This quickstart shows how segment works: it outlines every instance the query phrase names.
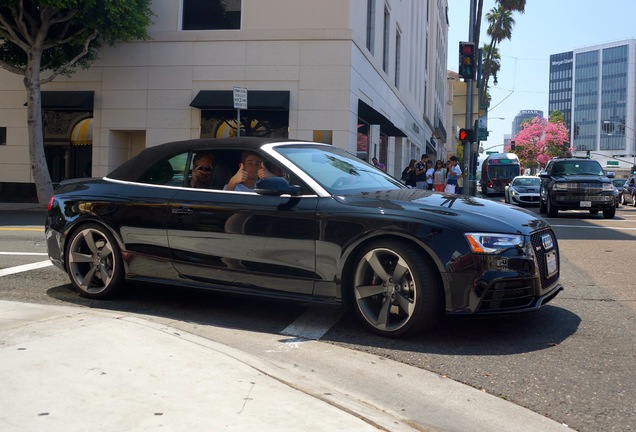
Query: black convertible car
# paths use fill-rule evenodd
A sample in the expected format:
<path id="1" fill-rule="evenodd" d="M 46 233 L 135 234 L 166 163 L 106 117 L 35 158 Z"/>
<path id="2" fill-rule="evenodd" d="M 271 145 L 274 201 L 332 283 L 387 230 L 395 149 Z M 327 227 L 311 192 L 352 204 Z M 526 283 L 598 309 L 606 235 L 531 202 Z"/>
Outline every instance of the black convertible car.
<path id="1" fill-rule="evenodd" d="M 483 199 L 408 188 L 394 178 L 339 148 L 323 144 L 266 138 L 233 138 L 217 140 L 205 139 L 169 143 L 148 148 L 103 178 L 69 180 L 61 184 L 51 199 L 45 226 L 49 257 L 54 264 L 68 273 L 73 287 L 88 298 L 105 298 L 124 288 L 126 279 L 257 295 L 343 303 L 352 306 L 363 323 L 378 334 L 396 337 L 432 328 L 444 313 L 461 315 L 507 313 L 535 310 L 556 296 L 562 288 L 558 282 L 560 268 L 558 243 L 548 223 L 533 213 Z M 247 178 L 248 164 L 258 164 L 260 178 L 252 188 L 224 190 L 224 186 Z M 207 181 L 205 186 L 196 182 L 201 173 Z"/>

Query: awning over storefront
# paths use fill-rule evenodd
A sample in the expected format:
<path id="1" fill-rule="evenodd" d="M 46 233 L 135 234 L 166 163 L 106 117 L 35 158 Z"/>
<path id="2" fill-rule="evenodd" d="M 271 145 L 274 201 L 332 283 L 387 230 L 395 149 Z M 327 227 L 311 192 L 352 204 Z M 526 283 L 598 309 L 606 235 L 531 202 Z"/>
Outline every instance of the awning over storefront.
<path id="1" fill-rule="evenodd" d="M 94 91 L 41 91 L 42 104 L 42 108 L 47 110 L 68 111 L 93 111 L 94 107 Z"/>
<path id="2" fill-rule="evenodd" d="M 284 91 L 248 90 L 248 109 L 253 110 L 289 110 L 290 91 Z M 196 96 L 190 104 L 190 106 L 204 110 L 219 110 L 234 109 L 233 90 L 201 90 Z"/>
<path id="3" fill-rule="evenodd" d="M 92 125 L 93 118 L 86 118 L 76 124 L 72 131 L 71 136 L 71 145 L 91 145 L 92 143 L 93 132 Z"/>
<path id="4" fill-rule="evenodd" d="M 402 130 L 397 127 L 388 119 L 383 115 L 364 102 L 359 99 L 358 108 L 358 117 L 369 124 L 376 125 L 380 125 L 380 132 L 388 136 L 406 137 L 407 136 Z"/>

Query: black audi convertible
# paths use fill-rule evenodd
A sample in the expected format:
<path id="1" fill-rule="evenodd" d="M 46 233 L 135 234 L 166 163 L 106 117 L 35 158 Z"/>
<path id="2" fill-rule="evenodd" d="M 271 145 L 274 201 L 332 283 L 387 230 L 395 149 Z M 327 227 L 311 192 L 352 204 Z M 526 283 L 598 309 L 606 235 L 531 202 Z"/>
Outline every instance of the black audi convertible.
<path id="1" fill-rule="evenodd" d="M 47 253 L 54 264 L 68 273 L 73 287 L 86 298 L 106 298 L 126 288 L 126 280 L 133 280 L 283 298 L 341 303 L 353 308 L 363 324 L 382 336 L 397 337 L 432 328 L 444 314 L 466 315 L 523 312 L 538 309 L 561 292 L 559 251 L 556 237 L 546 220 L 527 210 L 472 197 L 409 188 L 391 176 L 337 147 L 317 143 L 267 138 L 192 139 L 147 148 L 103 178 L 66 180 L 58 187 L 50 201 L 46 223 Z M 248 171 L 254 163 L 259 175 L 251 185 Z"/>

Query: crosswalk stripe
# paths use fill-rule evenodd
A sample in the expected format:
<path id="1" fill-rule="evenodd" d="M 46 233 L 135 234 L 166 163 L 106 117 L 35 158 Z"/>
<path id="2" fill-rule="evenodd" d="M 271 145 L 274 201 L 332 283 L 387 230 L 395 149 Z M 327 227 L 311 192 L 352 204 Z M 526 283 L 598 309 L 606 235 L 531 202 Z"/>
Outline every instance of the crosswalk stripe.
<path id="1" fill-rule="evenodd" d="M 8 268 L 0 270 L 0 277 L 8 275 L 22 272 L 50 266 L 52 265 L 51 261 L 48 260 L 24 265 L 22 265 Z"/>

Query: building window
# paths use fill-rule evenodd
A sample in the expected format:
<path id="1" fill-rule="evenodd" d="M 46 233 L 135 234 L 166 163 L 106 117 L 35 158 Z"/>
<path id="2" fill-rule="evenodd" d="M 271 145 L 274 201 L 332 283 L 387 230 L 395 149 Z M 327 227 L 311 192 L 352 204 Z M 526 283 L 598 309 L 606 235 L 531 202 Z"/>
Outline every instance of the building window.
<path id="1" fill-rule="evenodd" d="M 182 30 L 233 30 L 240 29 L 241 15 L 241 0 L 183 0 L 183 7 Z"/>
<path id="2" fill-rule="evenodd" d="M 5 127 L 0 127 L 0 145 L 6 145 L 7 141 L 6 137 L 7 133 L 7 128 Z"/>
<path id="3" fill-rule="evenodd" d="M 367 0 L 367 22 L 366 47 L 372 55 L 374 50 L 375 26 L 375 0 Z"/>
<path id="4" fill-rule="evenodd" d="M 384 71 L 388 74 L 389 64 L 389 40 L 390 18 L 390 14 L 389 10 L 385 8 L 384 13 L 384 17 L 383 40 L 383 57 L 382 66 Z"/>
<path id="5" fill-rule="evenodd" d="M 395 79 L 394 81 L 395 87 L 399 89 L 400 85 L 399 86 L 400 78 L 400 67 L 401 55 L 400 57 L 401 49 L 401 36 L 399 31 L 396 31 L 395 51 Z"/>

